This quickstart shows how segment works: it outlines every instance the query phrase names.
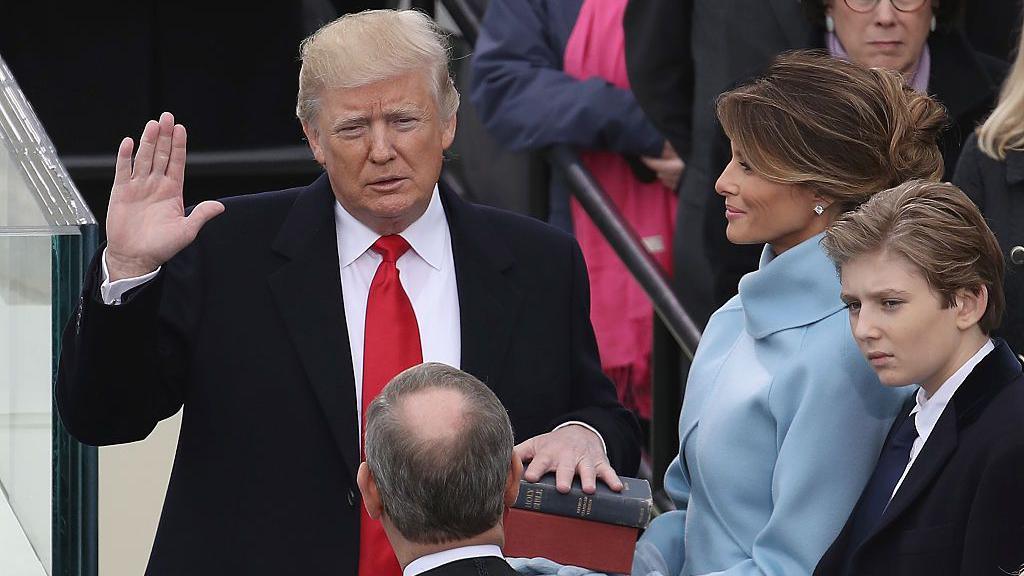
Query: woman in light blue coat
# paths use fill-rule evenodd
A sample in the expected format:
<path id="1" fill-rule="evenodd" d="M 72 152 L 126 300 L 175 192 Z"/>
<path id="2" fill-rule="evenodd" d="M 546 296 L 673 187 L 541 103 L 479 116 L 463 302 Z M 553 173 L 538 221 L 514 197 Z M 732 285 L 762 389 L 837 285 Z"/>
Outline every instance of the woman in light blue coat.
<path id="1" fill-rule="evenodd" d="M 906 395 L 881 386 L 853 342 L 836 271 L 819 244 L 828 223 L 877 192 L 914 178 L 937 180 L 942 173 L 942 158 L 936 142 L 946 117 L 940 105 L 907 87 L 899 76 L 882 70 L 868 70 L 815 53 L 799 52 L 780 56 L 762 78 L 721 96 L 716 110 L 732 145 L 732 159 L 716 183 L 732 243 L 765 245 L 758 270 L 743 277 L 737 294 L 710 318 L 690 370 L 680 422 L 680 452 L 665 476 L 665 487 L 678 509 L 658 516 L 638 545 L 633 574 L 760 576 L 808 575 L 841 529 L 871 472 L 889 427 Z"/>

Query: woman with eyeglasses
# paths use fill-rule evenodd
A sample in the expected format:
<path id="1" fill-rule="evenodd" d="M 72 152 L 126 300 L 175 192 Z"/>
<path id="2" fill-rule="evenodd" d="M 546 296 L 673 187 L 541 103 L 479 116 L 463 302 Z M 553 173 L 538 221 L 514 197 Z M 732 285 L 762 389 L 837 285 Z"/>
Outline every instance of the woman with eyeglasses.
<path id="1" fill-rule="evenodd" d="M 945 168 L 944 180 L 952 179 L 961 147 L 974 128 L 991 110 L 1007 68 L 1005 62 L 974 50 L 956 25 L 964 9 L 964 0 L 805 0 L 803 4 L 813 22 L 824 27 L 821 37 L 825 48 L 835 57 L 851 61 L 863 66 L 884 68 L 901 73 L 908 84 L 920 92 L 928 94 L 946 106 L 950 121 L 940 142 Z"/>

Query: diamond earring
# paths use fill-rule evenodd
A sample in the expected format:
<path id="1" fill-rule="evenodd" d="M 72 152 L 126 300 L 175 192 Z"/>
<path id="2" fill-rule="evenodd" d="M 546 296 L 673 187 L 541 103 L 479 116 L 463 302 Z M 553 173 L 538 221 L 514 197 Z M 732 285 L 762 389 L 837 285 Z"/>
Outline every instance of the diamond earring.
<path id="1" fill-rule="evenodd" d="M 822 215 L 825 210 L 825 209 L 822 205 L 818 204 L 813 209 L 813 210 L 818 216 Z"/>
<path id="2" fill-rule="evenodd" d="M 931 19 L 930 26 L 930 31 L 934 32 L 936 30 L 937 26 L 937 20 L 935 16 L 933 15 Z"/>
<path id="3" fill-rule="evenodd" d="M 832 16 L 825 16 L 825 25 L 827 32 L 832 33 L 835 29 L 835 25 L 834 20 Z"/>

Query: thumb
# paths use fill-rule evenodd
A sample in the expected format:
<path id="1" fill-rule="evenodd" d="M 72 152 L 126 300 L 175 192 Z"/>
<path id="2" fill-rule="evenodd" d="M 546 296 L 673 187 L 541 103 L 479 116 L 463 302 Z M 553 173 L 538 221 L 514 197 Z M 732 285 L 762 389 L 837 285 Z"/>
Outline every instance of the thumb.
<path id="1" fill-rule="evenodd" d="M 190 236 L 193 240 L 202 227 L 210 220 L 223 212 L 225 208 L 222 203 L 215 201 L 204 201 L 194 207 L 190 214 L 186 218 L 186 225 Z"/>
<path id="2" fill-rule="evenodd" d="M 642 157 L 641 159 L 644 164 L 649 168 L 654 171 L 660 171 L 666 168 L 668 161 L 664 159 L 649 157 Z"/>

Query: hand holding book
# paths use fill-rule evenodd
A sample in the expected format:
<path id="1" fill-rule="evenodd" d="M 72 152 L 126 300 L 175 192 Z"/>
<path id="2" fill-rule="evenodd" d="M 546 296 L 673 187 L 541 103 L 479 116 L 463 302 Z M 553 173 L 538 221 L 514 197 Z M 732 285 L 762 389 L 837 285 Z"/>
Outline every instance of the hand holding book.
<path id="1" fill-rule="evenodd" d="M 554 472 L 558 491 L 568 494 L 574 477 L 578 474 L 583 492 L 593 494 L 597 488 L 596 480 L 600 478 L 608 487 L 617 492 L 622 489 L 622 483 L 607 459 L 600 437 L 590 429 L 577 425 L 568 425 L 527 440 L 514 447 L 515 454 L 525 463 L 530 462 L 523 476 L 527 481 L 536 482 L 546 473 Z"/>

